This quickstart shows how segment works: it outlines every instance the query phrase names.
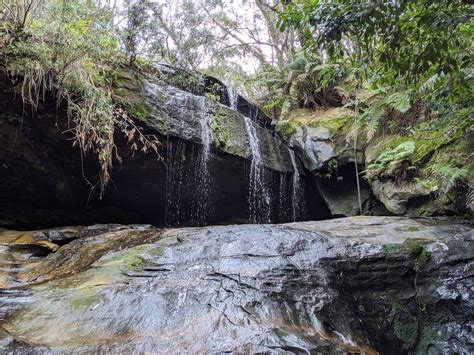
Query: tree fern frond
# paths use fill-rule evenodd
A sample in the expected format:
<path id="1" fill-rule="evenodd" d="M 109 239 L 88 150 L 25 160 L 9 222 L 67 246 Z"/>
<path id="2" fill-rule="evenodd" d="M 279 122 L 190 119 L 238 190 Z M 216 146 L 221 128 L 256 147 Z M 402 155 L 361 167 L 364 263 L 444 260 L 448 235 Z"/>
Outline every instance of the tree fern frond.
<path id="1" fill-rule="evenodd" d="M 466 204 L 467 208 L 474 212 L 474 188 L 471 187 L 469 190 L 467 197 Z"/>

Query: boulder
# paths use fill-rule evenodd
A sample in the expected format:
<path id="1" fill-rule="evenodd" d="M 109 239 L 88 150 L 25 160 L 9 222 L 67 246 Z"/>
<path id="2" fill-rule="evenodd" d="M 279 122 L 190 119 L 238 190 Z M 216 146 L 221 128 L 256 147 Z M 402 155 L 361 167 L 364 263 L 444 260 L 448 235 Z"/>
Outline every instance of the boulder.
<path id="1" fill-rule="evenodd" d="M 392 181 L 388 181 L 382 182 L 378 180 L 374 180 L 371 185 L 375 196 L 383 203 L 387 210 L 396 215 L 403 215 L 414 205 L 410 205 L 410 200 L 422 198 L 428 198 L 431 192 L 429 189 L 419 183 L 415 182 L 405 183 L 399 184 Z"/>
<path id="2" fill-rule="evenodd" d="M 278 122 L 277 131 L 288 140 L 289 144 L 293 147 L 299 155 L 307 169 L 313 172 L 322 172 L 333 159 L 340 167 L 354 161 L 353 145 L 350 133 L 354 120 L 354 114 L 351 110 L 343 108 L 331 108 L 326 110 L 314 111 L 307 109 L 302 109 L 294 110 Z M 357 153 L 357 162 L 363 165 L 363 158 L 364 140 L 361 138 L 361 144 Z"/>
<path id="3" fill-rule="evenodd" d="M 473 142 L 472 121 L 467 118 L 457 122 L 437 117 L 431 121 L 421 120 L 405 135 L 395 134 L 386 134 L 371 141 L 366 148 L 366 176 L 375 196 L 383 203 L 388 210 L 397 215 L 422 216 L 445 215 L 472 215 L 473 188 L 472 177 L 474 173 L 474 165 L 472 161 Z"/>

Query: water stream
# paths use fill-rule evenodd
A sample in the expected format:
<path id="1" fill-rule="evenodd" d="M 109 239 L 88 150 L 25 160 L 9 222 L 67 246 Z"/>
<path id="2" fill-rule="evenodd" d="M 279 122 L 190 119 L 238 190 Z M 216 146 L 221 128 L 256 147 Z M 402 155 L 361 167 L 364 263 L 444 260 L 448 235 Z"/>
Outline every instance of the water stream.
<path id="1" fill-rule="evenodd" d="M 168 135 L 167 140 L 166 179 L 165 223 L 168 227 L 181 225 L 184 221 L 183 210 L 182 206 L 183 192 L 182 192 L 186 176 L 184 162 L 185 162 L 186 144 L 183 140 L 178 140 L 174 143 Z"/>
<path id="2" fill-rule="evenodd" d="M 288 207 L 287 209 L 289 199 L 287 179 L 287 173 L 282 171 L 279 175 L 279 179 L 278 200 L 278 217 L 280 222 L 285 222 L 289 220 L 288 211 Z"/>
<path id="3" fill-rule="evenodd" d="M 148 90 L 156 96 L 165 94 L 170 96 L 158 109 L 165 107 L 165 111 L 173 114 L 173 119 L 166 120 L 164 124 L 169 136 L 182 136 L 186 140 L 197 141 L 198 145 L 191 144 L 188 146 L 178 143 L 175 139 L 167 145 L 166 226 L 193 225 L 205 225 L 209 223 L 209 219 L 212 214 L 212 186 L 211 167 L 212 157 L 211 146 L 213 139 L 211 124 L 211 101 L 206 97 L 188 93 L 184 94 L 180 92 L 165 92 L 166 88 L 151 84 Z M 262 132 L 254 117 L 244 117 L 244 123 L 251 155 L 251 162 L 249 174 L 248 199 L 249 219 L 251 223 L 271 223 L 274 217 L 278 220 L 301 220 L 304 201 L 301 189 L 301 181 L 296 164 L 294 153 L 290 150 L 293 166 L 297 174 L 293 174 L 293 187 L 290 186 L 290 176 L 284 174 L 278 181 L 271 171 L 264 166 L 264 154 L 262 150 L 266 144 L 261 138 Z M 231 87 L 227 87 L 228 105 L 230 109 L 237 110 L 239 97 L 237 91 Z M 277 203 L 280 207 L 273 212 L 273 202 Z M 254 111 L 251 116 L 257 115 L 259 111 Z M 273 192 L 278 193 L 273 201 Z M 160 118 L 160 111 L 155 115 Z"/>
<path id="4" fill-rule="evenodd" d="M 263 164 L 262 154 L 260 149 L 261 145 L 258 136 L 257 130 L 254 124 L 250 118 L 245 117 L 245 124 L 252 156 L 250 172 L 249 193 L 249 218 L 252 223 L 271 223 L 271 195 L 269 185 L 267 187 L 266 170 Z"/>
<path id="5" fill-rule="evenodd" d="M 306 208 L 305 206 L 304 189 L 304 181 L 300 177 L 299 170 L 296 161 L 296 157 L 294 151 L 291 149 L 289 149 L 289 152 L 293 168 L 294 169 L 292 185 L 292 199 L 291 197 L 292 205 L 292 215 L 293 221 L 301 220 L 304 216 Z"/>
<path id="6" fill-rule="evenodd" d="M 196 166 L 196 170 L 194 175 L 195 179 L 195 187 L 191 217 L 200 225 L 204 225 L 207 223 L 210 211 L 209 197 L 210 197 L 211 178 L 209 168 L 209 163 L 211 155 L 211 150 L 212 136 L 210 123 L 209 103 L 207 97 L 201 96 L 198 101 L 199 116 L 199 123 L 201 130 L 201 151 Z"/>
<path id="7" fill-rule="evenodd" d="M 234 110 L 237 110 L 238 97 L 238 93 L 233 87 L 229 86 L 227 86 L 227 92 L 229 100 L 229 107 Z"/>
<path id="8" fill-rule="evenodd" d="M 177 226 L 185 224 L 190 224 L 204 225 L 208 223 L 210 212 L 211 177 L 209 165 L 212 156 L 211 151 L 212 135 L 210 125 L 209 101 L 206 97 L 193 95 L 177 96 L 173 99 L 180 104 L 174 106 L 178 108 L 178 116 L 192 115 L 195 119 L 195 126 L 199 131 L 200 146 L 188 146 L 183 140 L 167 139 L 167 165 L 166 188 L 166 226 Z M 185 130 L 184 120 L 180 120 L 181 126 L 177 129 Z"/>

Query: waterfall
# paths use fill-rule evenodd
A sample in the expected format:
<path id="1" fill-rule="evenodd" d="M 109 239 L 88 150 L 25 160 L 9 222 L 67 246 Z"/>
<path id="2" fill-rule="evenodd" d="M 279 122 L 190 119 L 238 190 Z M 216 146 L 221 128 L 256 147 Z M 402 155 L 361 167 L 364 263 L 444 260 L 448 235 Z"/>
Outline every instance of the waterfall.
<path id="1" fill-rule="evenodd" d="M 166 226 L 179 226 L 188 223 L 192 224 L 203 225 L 207 224 L 210 213 L 211 178 L 209 164 L 211 157 L 211 151 L 212 135 L 210 125 L 209 100 L 201 96 L 192 101 L 187 97 L 179 98 L 180 104 L 178 110 L 180 116 L 189 115 L 188 103 L 192 102 L 194 108 L 198 114 L 196 118 L 196 127 L 200 129 L 200 137 L 201 145 L 188 144 L 180 139 L 171 139 L 168 135 L 167 144 L 166 202 Z"/>
<path id="2" fill-rule="evenodd" d="M 279 175 L 279 197 L 278 201 L 279 211 L 278 217 L 280 222 L 288 221 L 288 211 L 287 206 L 289 205 L 288 202 L 287 173 L 282 171 Z"/>
<path id="3" fill-rule="evenodd" d="M 229 107 L 234 110 L 237 110 L 238 97 L 238 93 L 233 87 L 229 86 L 227 86 L 227 92 L 229 100 Z"/>
<path id="4" fill-rule="evenodd" d="M 177 226 L 183 223 L 182 196 L 183 183 L 186 175 L 184 170 L 185 168 L 184 164 L 185 160 L 183 157 L 186 152 L 186 142 L 179 140 L 174 143 L 168 135 L 167 140 L 166 176 L 166 190 L 165 213 L 165 223 L 167 227 Z"/>
<path id="5" fill-rule="evenodd" d="M 289 149 L 289 152 L 293 168 L 294 169 L 292 185 L 292 215 L 293 221 L 297 221 L 303 217 L 306 209 L 305 205 L 304 192 L 304 181 L 301 180 L 299 170 L 296 162 L 296 158 L 293 149 Z"/>
<path id="6" fill-rule="evenodd" d="M 201 96 L 199 100 L 199 107 L 200 113 L 199 118 L 199 122 L 201 129 L 202 158 L 202 166 L 206 171 L 208 175 L 208 168 L 207 168 L 212 140 L 212 136 L 210 124 L 209 104 L 206 97 Z"/>
<path id="7" fill-rule="evenodd" d="M 211 180 L 209 168 L 210 153 L 212 140 L 212 136 L 210 124 L 209 103 L 207 97 L 201 96 L 198 101 L 199 117 L 199 123 L 201 130 L 201 152 L 196 165 L 196 170 L 194 175 L 195 179 L 195 186 L 192 211 L 191 216 L 199 225 L 206 225 L 210 211 L 209 200 L 210 194 Z"/>
<path id="8" fill-rule="evenodd" d="M 250 173 L 249 196 L 249 215 L 251 223 L 271 223 L 270 213 L 271 215 L 271 198 L 270 189 L 266 183 L 266 170 L 264 166 L 257 131 L 253 123 L 250 118 L 244 116 L 245 124 L 252 156 Z"/>

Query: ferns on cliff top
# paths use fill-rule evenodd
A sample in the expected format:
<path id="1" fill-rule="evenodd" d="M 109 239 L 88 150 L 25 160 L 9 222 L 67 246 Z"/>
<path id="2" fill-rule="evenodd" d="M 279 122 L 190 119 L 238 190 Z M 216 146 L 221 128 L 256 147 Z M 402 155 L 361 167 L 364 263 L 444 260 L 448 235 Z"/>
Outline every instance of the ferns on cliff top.
<path id="1" fill-rule="evenodd" d="M 264 107 L 268 109 L 276 109 L 280 117 L 283 116 L 292 109 L 300 107 L 309 108 L 313 108 L 319 106 L 341 106 L 350 96 L 344 88 L 345 72 L 345 67 L 339 63 L 323 63 L 322 59 L 317 56 L 312 55 L 306 51 L 302 50 L 294 54 L 290 63 L 286 66 L 282 68 L 274 67 L 265 67 L 258 75 L 259 84 L 266 87 L 269 94 L 264 103 Z"/>

